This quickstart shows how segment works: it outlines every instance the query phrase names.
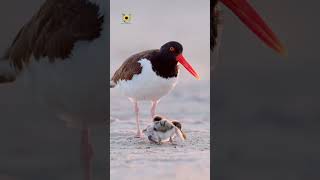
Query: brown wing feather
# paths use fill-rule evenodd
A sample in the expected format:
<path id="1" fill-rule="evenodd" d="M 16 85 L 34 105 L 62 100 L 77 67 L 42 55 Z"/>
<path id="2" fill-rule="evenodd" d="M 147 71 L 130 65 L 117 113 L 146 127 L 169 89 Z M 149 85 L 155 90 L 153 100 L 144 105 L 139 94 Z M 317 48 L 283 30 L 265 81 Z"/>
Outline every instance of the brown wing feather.
<path id="1" fill-rule="evenodd" d="M 99 15 L 99 8 L 98 6 L 87 1 L 81 0 L 47 0 L 29 22 L 25 25 L 21 29 L 13 42 L 6 52 L 4 58 L 9 60 L 16 70 L 21 71 L 24 65 L 29 63 L 32 55 L 38 60 L 44 57 L 48 57 L 51 62 L 57 59 L 64 59 L 70 57 L 75 42 L 81 40 L 90 41 L 100 36 L 100 33 L 102 29 L 103 17 Z"/>
<path id="2" fill-rule="evenodd" d="M 142 68 L 139 62 L 138 61 L 145 58 L 145 59 L 149 59 L 159 52 L 159 50 L 147 50 L 134 55 L 133 55 L 126 60 L 114 74 L 111 80 L 116 84 L 121 80 L 131 80 L 134 75 L 137 74 L 141 73 L 142 69 Z"/>

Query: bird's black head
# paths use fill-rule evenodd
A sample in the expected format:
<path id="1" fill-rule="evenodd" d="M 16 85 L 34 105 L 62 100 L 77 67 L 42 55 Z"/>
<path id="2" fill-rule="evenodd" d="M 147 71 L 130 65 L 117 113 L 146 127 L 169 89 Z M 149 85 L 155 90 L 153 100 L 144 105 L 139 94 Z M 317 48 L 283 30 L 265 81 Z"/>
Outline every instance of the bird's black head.
<path id="1" fill-rule="evenodd" d="M 161 45 L 160 51 L 162 54 L 166 54 L 165 55 L 174 57 L 174 58 L 179 55 L 182 54 L 183 50 L 183 46 L 178 42 L 174 41 L 172 41 L 165 43 L 162 47 Z"/>
<path id="2" fill-rule="evenodd" d="M 160 51 L 160 52 L 157 57 L 152 60 L 153 69 L 156 73 L 162 77 L 168 78 L 171 77 L 176 77 L 178 72 L 177 63 L 179 63 L 183 65 L 192 75 L 198 79 L 200 79 L 199 75 L 197 73 L 193 68 L 187 61 L 183 55 L 182 53 L 183 51 L 183 46 L 179 43 L 175 41 L 170 41 L 161 46 Z"/>

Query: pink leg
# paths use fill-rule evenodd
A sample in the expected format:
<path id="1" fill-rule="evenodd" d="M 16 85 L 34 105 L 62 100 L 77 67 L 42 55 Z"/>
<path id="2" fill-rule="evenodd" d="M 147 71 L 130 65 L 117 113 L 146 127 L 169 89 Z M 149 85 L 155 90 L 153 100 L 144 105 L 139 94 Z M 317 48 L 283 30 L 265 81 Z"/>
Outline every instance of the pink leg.
<path id="1" fill-rule="evenodd" d="M 139 109 L 137 101 L 132 102 L 134 103 L 134 108 L 136 116 L 136 121 L 137 129 L 137 133 L 135 137 L 137 138 L 141 138 L 142 136 L 141 130 L 140 129 L 139 114 Z"/>
<path id="2" fill-rule="evenodd" d="M 91 180 L 92 174 L 91 169 L 92 171 L 92 166 L 93 148 L 89 138 L 90 134 L 90 132 L 89 128 L 83 128 L 81 132 L 81 139 L 82 153 L 82 157 L 84 165 L 84 180 Z"/>
<path id="3" fill-rule="evenodd" d="M 158 103 L 158 101 L 152 101 L 151 112 L 152 119 L 155 115 L 156 107 Z"/>

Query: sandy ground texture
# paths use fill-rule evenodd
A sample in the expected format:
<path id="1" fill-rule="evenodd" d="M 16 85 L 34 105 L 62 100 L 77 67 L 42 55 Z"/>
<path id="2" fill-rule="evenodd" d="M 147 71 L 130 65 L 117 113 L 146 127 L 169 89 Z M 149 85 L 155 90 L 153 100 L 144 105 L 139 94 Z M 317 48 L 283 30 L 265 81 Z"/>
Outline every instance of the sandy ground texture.
<path id="1" fill-rule="evenodd" d="M 196 81 L 190 84 L 184 83 L 178 84 L 171 94 L 163 98 L 158 107 L 158 113 L 167 117 L 178 120 L 182 123 L 183 130 L 187 133 L 187 138 L 184 143 L 179 145 L 165 144 L 160 145 L 152 144 L 145 137 L 141 139 L 134 138 L 136 128 L 133 107 L 129 101 L 115 90 L 111 90 L 112 97 L 111 100 L 111 117 L 112 115 L 110 138 L 111 180 L 142 179 L 156 179 L 177 180 L 200 179 L 205 180 L 210 178 L 210 136 L 209 81 Z M 149 102 L 142 102 L 141 107 L 142 128 L 144 128 L 152 121 L 149 112 Z M 197 82 L 200 86 L 194 86 Z M 188 91 L 183 91 L 183 89 L 188 89 Z"/>

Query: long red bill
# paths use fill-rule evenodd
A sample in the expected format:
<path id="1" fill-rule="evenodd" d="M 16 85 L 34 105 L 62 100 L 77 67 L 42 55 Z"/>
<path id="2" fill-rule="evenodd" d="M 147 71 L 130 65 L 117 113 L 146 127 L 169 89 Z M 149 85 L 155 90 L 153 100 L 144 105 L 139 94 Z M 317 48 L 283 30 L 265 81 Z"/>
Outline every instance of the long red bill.
<path id="1" fill-rule="evenodd" d="M 193 68 L 187 61 L 182 54 L 181 54 L 177 56 L 176 59 L 179 63 L 183 65 L 195 78 L 199 80 L 200 78 L 200 76 L 198 74 Z"/>
<path id="2" fill-rule="evenodd" d="M 283 55 L 287 54 L 286 50 L 282 44 L 273 32 L 263 20 L 255 10 L 247 1 L 248 0 L 220 0 L 223 4 L 229 8 L 234 14 L 238 16 L 241 21 L 253 32 L 268 46 L 273 49 L 277 52 Z"/>

